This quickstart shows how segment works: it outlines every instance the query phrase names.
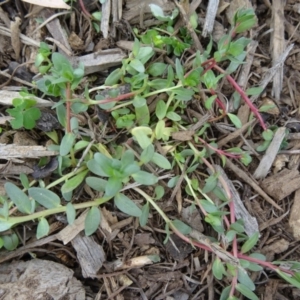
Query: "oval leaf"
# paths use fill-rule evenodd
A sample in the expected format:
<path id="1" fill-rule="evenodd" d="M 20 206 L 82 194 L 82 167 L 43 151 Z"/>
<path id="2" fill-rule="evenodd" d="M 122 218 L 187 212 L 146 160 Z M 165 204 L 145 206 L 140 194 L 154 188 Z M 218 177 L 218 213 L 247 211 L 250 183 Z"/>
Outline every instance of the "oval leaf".
<path id="1" fill-rule="evenodd" d="M 123 212 L 131 216 L 138 217 L 140 217 L 142 213 L 141 209 L 130 199 L 128 197 L 121 193 L 119 193 L 115 196 L 114 201 L 114 202 L 118 209 Z"/>
<path id="2" fill-rule="evenodd" d="M 152 159 L 150 160 L 158 166 L 162 168 L 168 170 L 166 169 L 171 169 L 171 165 L 169 161 L 165 157 L 158 153 L 154 153 Z"/>
<path id="3" fill-rule="evenodd" d="M 94 233 L 97 229 L 100 224 L 101 219 L 101 215 L 98 207 L 92 207 L 89 211 L 85 219 L 85 232 L 86 236 L 88 236 Z"/>
<path id="4" fill-rule="evenodd" d="M 17 207 L 19 211 L 26 214 L 30 214 L 31 212 L 32 205 L 30 200 L 26 194 L 20 189 L 15 185 L 9 182 L 6 182 L 4 186 L 7 194 L 11 200 Z"/>
<path id="5" fill-rule="evenodd" d="M 259 233 L 257 232 L 253 234 L 243 245 L 241 249 L 241 252 L 244 253 L 248 252 L 250 250 L 254 247 L 257 242 L 259 238 Z"/>
<path id="6" fill-rule="evenodd" d="M 137 183 L 147 185 L 152 185 L 158 182 L 158 178 L 154 175 L 150 173 L 144 171 L 140 171 L 132 175 L 133 178 Z"/>
<path id="7" fill-rule="evenodd" d="M 48 235 L 49 231 L 50 228 L 48 223 L 46 219 L 43 217 L 42 217 L 39 222 L 37 228 L 36 236 L 38 240 L 39 239 L 43 237 Z"/>
<path id="8" fill-rule="evenodd" d="M 62 139 L 60 146 L 60 155 L 62 156 L 66 156 L 70 151 L 75 141 L 76 136 L 72 133 L 66 133 L 64 137 Z"/>
<path id="9" fill-rule="evenodd" d="M 31 187 L 33 188 L 29 188 L 28 192 L 30 197 L 31 197 L 38 203 L 44 207 L 48 209 L 50 209 L 55 208 L 60 206 L 60 199 L 56 194 L 51 191 L 44 188 L 43 188 Z"/>
<path id="10" fill-rule="evenodd" d="M 150 207 L 149 208 L 149 203 L 147 202 L 142 208 L 142 212 L 140 218 L 139 216 L 139 220 L 140 226 L 145 226 L 147 223 L 149 215 L 149 211 Z"/>
<path id="11" fill-rule="evenodd" d="M 96 177 L 87 177 L 86 180 L 87 185 L 88 185 L 93 189 L 97 191 L 104 192 L 107 184 L 107 180 L 104 180 L 100 178 Z"/>
<path id="12" fill-rule="evenodd" d="M 233 124 L 237 127 L 235 128 L 241 128 L 242 126 L 242 124 L 240 120 L 236 115 L 229 113 L 228 112 L 228 116 Z"/>
<path id="13" fill-rule="evenodd" d="M 69 224 L 73 224 L 75 220 L 76 215 L 76 211 L 73 205 L 69 202 L 66 207 L 66 212 L 68 223 Z"/>
<path id="14" fill-rule="evenodd" d="M 62 193 L 68 193 L 72 191 L 76 188 L 82 183 L 88 172 L 88 170 L 86 170 L 76 175 L 64 183 L 61 189 Z"/>

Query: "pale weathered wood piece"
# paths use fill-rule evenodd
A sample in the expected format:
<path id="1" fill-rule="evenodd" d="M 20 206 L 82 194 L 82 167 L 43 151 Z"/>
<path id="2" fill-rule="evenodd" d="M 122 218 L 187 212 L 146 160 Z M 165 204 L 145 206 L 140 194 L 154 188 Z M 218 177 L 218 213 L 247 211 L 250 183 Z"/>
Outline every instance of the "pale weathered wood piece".
<path id="1" fill-rule="evenodd" d="M 1 105 L 12 106 L 12 100 L 16 98 L 20 98 L 20 96 L 19 92 L 14 91 L 0 90 L 0 103 Z M 38 97 L 32 96 L 31 98 L 35 100 L 36 100 L 36 107 L 51 107 L 54 103 L 51 101 L 46 100 Z"/>
<path id="2" fill-rule="evenodd" d="M 272 79 L 281 67 L 292 49 L 293 49 L 294 45 L 295 44 L 290 44 L 285 50 L 276 61 L 273 65 L 264 75 L 262 80 L 259 85 L 262 89 L 263 90 L 265 89 L 268 84 Z M 261 95 L 254 95 L 250 97 L 251 102 L 253 102 Z"/>
<path id="3" fill-rule="evenodd" d="M 8 160 L 14 158 L 34 158 L 52 156 L 56 156 L 58 153 L 54 151 L 47 150 L 47 148 L 43 146 L 18 146 L 14 144 L 10 144 L 6 145 L 0 144 L 0 159 L 3 159 Z"/>
<path id="4" fill-rule="evenodd" d="M 73 224 L 70 224 L 63 229 L 58 233 L 57 234 L 57 239 L 61 240 L 63 243 L 65 245 L 75 238 L 85 227 L 85 219 L 88 212 L 88 210 L 86 210 L 75 220 Z"/>
<path id="5" fill-rule="evenodd" d="M 87 277 L 95 278 L 103 263 L 106 259 L 105 253 L 101 245 L 95 242 L 92 236 L 86 236 L 82 233 L 80 233 L 71 241 L 72 245 L 76 251 L 78 260 L 80 264 L 82 270 L 82 274 L 84 278 L 89 278 Z"/>
<path id="6" fill-rule="evenodd" d="M 291 227 L 292 233 L 294 238 L 298 241 L 300 240 L 300 213 L 299 215 L 300 209 L 300 189 L 298 189 L 295 193 L 294 198 L 294 202 L 291 209 L 289 219 L 289 226 Z"/>
<path id="7" fill-rule="evenodd" d="M 72 53 L 72 50 L 68 41 L 66 34 L 61 25 L 59 19 L 55 18 L 46 24 L 47 29 L 48 29 L 51 34 L 53 38 L 63 45 L 66 49 Z M 54 13 L 54 11 L 50 9 L 45 9 L 41 11 L 41 16 L 46 19 L 47 19 L 53 15 Z"/>
<path id="8" fill-rule="evenodd" d="M 271 143 L 270 144 L 266 152 L 260 162 L 259 165 L 255 171 L 253 175 L 255 179 L 261 179 L 265 178 L 269 171 L 277 155 L 280 148 L 282 142 L 286 134 L 286 128 L 284 127 L 280 127 L 276 132 Z"/>
<path id="9" fill-rule="evenodd" d="M 207 34 L 211 34 L 213 30 L 215 19 L 217 13 L 219 2 L 219 0 L 210 0 L 207 9 L 206 16 L 204 26 L 202 33 L 202 36 L 206 38 Z"/>
<path id="10" fill-rule="evenodd" d="M 252 236 L 254 233 L 259 232 L 259 228 L 257 220 L 255 217 L 251 216 L 245 207 L 242 201 L 231 180 L 229 180 L 229 179 L 224 171 L 221 167 L 217 165 L 213 165 L 216 171 L 220 173 L 223 178 L 226 182 L 230 190 L 232 196 L 232 200 L 234 204 L 235 214 L 237 219 L 241 219 L 244 221 L 244 225 L 245 231 L 248 236 Z M 218 186 L 222 189 L 222 185 L 218 182 Z"/>
<path id="11" fill-rule="evenodd" d="M 116 49 L 112 49 L 102 50 L 100 54 L 95 55 L 94 53 L 78 57 L 70 57 L 71 62 L 73 66 L 77 66 L 81 61 L 83 63 L 85 68 L 84 69 L 85 75 L 101 71 L 106 70 L 111 67 L 122 64 L 122 58 L 123 60 L 126 56 L 127 55 L 118 48 L 114 48 Z"/>
<path id="12" fill-rule="evenodd" d="M 102 5 L 102 15 L 100 28 L 104 38 L 107 39 L 108 35 L 109 27 L 109 23 L 111 12 L 111 0 L 106 0 Z"/>
<path id="13" fill-rule="evenodd" d="M 284 34 L 285 36 L 284 21 L 284 16 L 285 0 L 273 0 L 272 5 L 272 29 L 270 45 L 272 56 L 273 66 L 275 65 L 277 60 L 284 51 L 286 44 Z M 277 101 L 279 101 L 281 94 L 283 82 L 283 64 L 281 64 L 273 78 L 272 96 L 274 96 Z"/>

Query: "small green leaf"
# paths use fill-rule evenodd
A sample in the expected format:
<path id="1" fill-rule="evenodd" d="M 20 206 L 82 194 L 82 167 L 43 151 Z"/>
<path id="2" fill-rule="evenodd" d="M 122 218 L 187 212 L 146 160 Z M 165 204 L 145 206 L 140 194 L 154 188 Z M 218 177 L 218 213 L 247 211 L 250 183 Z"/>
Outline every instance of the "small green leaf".
<path id="1" fill-rule="evenodd" d="M 243 233 L 245 230 L 243 225 L 238 221 L 236 222 L 231 224 L 230 227 L 232 229 L 239 233 Z"/>
<path id="2" fill-rule="evenodd" d="M 145 68 L 143 64 L 142 64 L 140 60 L 136 59 L 133 59 L 130 64 L 130 66 L 138 72 L 140 73 L 144 73 L 145 72 Z"/>
<path id="3" fill-rule="evenodd" d="M 136 182 L 140 184 L 147 185 L 152 185 L 158 182 L 158 178 L 154 175 L 145 171 L 140 171 L 131 175 Z"/>
<path id="4" fill-rule="evenodd" d="M 142 126 L 138 127 L 134 127 L 131 131 L 131 134 L 135 137 L 141 148 L 144 149 L 150 145 L 152 143 L 150 138 L 148 136 L 153 134 L 152 129 L 148 127 Z"/>
<path id="5" fill-rule="evenodd" d="M 167 113 L 166 117 L 171 120 L 173 121 L 177 121 L 177 122 L 181 120 L 181 116 L 174 112 L 171 111 Z"/>
<path id="6" fill-rule="evenodd" d="M 66 212 L 68 224 L 70 224 L 70 225 L 74 223 L 76 215 L 76 211 L 74 207 L 70 201 L 66 206 Z"/>
<path id="7" fill-rule="evenodd" d="M 15 223 L 12 221 L 11 220 L 0 217 L 0 232 L 3 232 L 9 229 L 14 226 Z"/>
<path id="8" fill-rule="evenodd" d="M 24 192 L 15 185 L 9 182 L 6 182 L 4 186 L 7 194 L 12 202 L 16 205 L 19 211 L 25 214 L 31 214 L 32 206 L 31 200 L 28 197 Z"/>
<path id="9" fill-rule="evenodd" d="M 173 222 L 172 220 L 172 225 L 183 234 L 185 235 L 189 234 L 192 230 L 192 228 L 181 221 L 179 220 L 174 220 Z"/>
<path id="10" fill-rule="evenodd" d="M 234 124 L 236 128 L 241 128 L 242 126 L 242 124 L 240 120 L 236 115 L 229 113 L 228 112 L 228 116 L 233 124 Z"/>
<path id="11" fill-rule="evenodd" d="M 66 133 L 62 139 L 60 146 L 60 154 L 61 156 L 65 156 L 69 154 L 70 150 L 71 150 L 76 138 L 77 137 L 73 134 L 75 133 L 69 132 L 71 133 Z"/>
<path id="12" fill-rule="evenodd" d="M 162 168 L 166 170 L 167 170 L 171 169 L 171 165 L 169 161 L 162 155 L 156 152 L 155 152 L 151 160 L 154 163 L 161 168 Z"/>
<path id="13" fill-rule="evenodd" d="M 211 109 L 212 107 L 212 105 L 217 97 L 217 95 L 212 95 L 214 96 L 211 96 L 206 100 L 204 104 L 206 109 Z"/>
<path id="14" fill-rule="evenodd" d="M 159 100 L 157 103 L 155 112 L 158 119 L 161 120 L 166 116 L 167 108 L 166 104 L 163 100 Z"/>
<path id="15" fill-rule="evenodd" d="M 291 284 L 295 287 L 299 289 L 300 289 L 300 284 L 299 280 L 297 280 L 294 276 L 292 277 L 291 275 L 287 274 L 282 271 L 278 269 L 276 269 L 276 272 L 285 280 L 289 283 Z"/>
<path id="16" fill-rule="evenodd" d="M 217 257 L 216 257 L 213 263 L 212 269 L 214 277 L 219 280 L 222 280 L 223 276 L 223 274 L 226 274 L 224 266 L 221 260 Z"/>
<path id="17" fill-rule="evenodd" d="M 111 197 L 116 195 L 122 188 L 123 186 L 122 182 L 119 178 L 111 177 L 108 180 L 107 185 L 105 187 L 105 196 Z"/>
<path id="18" fill-rule="evenodd" d="M 230 294 L 231 288 L 231 286 L 227 286 L 227 287 L 223 289 L 222 294 L 221 292 L 220 300 L 228 300 Z"/>
<path id="19" fill-rule="evenodd" d="M 102 15 L 101 11 L 97 11 L 92 14 L 93 18 L 97 20 L 97 21 L 101 21 Z"/>
<path id="20" fill-rule="evenodd" d="M 265 141 L 271 141 L 274 135 L 273 131 L 269 129 L 268 129 L 264 131 L 263 130 L 262 135 Z"/>
<path id="21" fill-rule="evenodd" d="M 238 267 L 238 281 L 252 291 L 256 290 L 255 289 L 255 286 L 253 282 L 246 271 L 246 270 L 242 269 L 244 268 Z"/>
<path id="22" fill-rule="evenodd" d="M 97 177 L 87 177 L 86 180 L 87 185 L 88 185 L 93 189 L 100 192 L 104 192 L 105 191 L 105 187 L 107 184 L 107 180 L 102 179 Z"/>
<path id="23" fill-rule="evenodd" d="M 246 95 L 250 96 L 255 95 L 260 95 L 262 93 L 263 89 L 262 87 L 253 87 L 246 90 Z"/>
<path id="24" fill-rule="evenodd" d="M 212 191 L 217 185 L 218 181 L 216 176 L 214 175 L 209 176 L 206 180 L 205 178 L 205 185 L 202 190 L 204 194 L 205 193 L 208 193 Z"/>
<path id="25" fill-rule="evenodd" d="M 37 228 L 36 236 L 38 240 L 39 239 L 43 237 L 48 235 L 50 228 L 48 223 L 46 219 L 47 218 L 42 217 L 39 221 Z"/>
<path id="26" fill-rule="evenodd" d="M 20 173 L 20 180 L 24 188 L 27 189 L 29 188 L 29 182 L 28 178 L 26 174 L 22 173 L 21 175 Z"/>
<path id="27" fill-rule="evenodd" d="M 262 261 L 266 261 L 266 256 L 262 255 L 264 254 L 258 253 L 251 253 L 249 256 L 257 259 Z"/>
<path id="28" fill-rule="evenodd" d="M 3 244 L 5 249 L 9 251 L 12 251 L 16 249 L 19 243 L 19 239 L 17 235 L 17 234 L 14 233 L 10 235 L 6 235 L 2 236 Z"/>
<path id="29" fill-rule="evenodd" d="M 140 157 L 142 163 L 145 164 L 149 162 L 153 157 L 154 153 L 154 146 L 151 144 L 143 150 Z"/>
<path id="30" fill-rule="evenodd" d="M 241 249 L 241 253 L 246 253 L 252 249 L 255 245 L 257 242 L 259 238 L 259 233 L 257 232 L 255 233 L 250 237 L 249 238 L 243 245 Z"/>
<path id="31" fill-rule="evenodd" d="M 151 64 L 147 71 L 148 71 L 149 74 L 155 77 L 161 76 L 166 70 L 167 69 L 167 65 L 163 63 L 157 62 L 152 64 Z"/>
<path id="32" fill-rule="evenodd" d="M 139 216 L 139 220 L 140 226 L 144 226 L 146 225 L 148 220 L 150 207 L 149 208 L 149 203 L 147 202 L 142 208 L 140 218 Z"/>
<path id="33" fill-rule="evenodd" d="M 114 198 L 114 202 L 118 209 L 123 212 L 131 216 L 138 217 L 139 217 L 142 215 L 142 211 L 141 210 L 133 201 L 123 194 L 122 193 L 118 193 Z"/>
<path id="34" fill-rule="evenodd" d="M 254 300 L 259 300 L 259 298 L 248 288 L 244 285 L 239 283 L 239 284 L 236 285 L 236 290 L 240 292 L 242 294 L 249 299 Z"/>
<path id="35" fill-rule="evenodd" d="M 95 206 L 91 208 L 87 214 L 85 220 L 85 235 L 88 236 L 92 235 L 98 228 L 100 224 L 101 219 L 101 215 L 98 207 Z"/>
<path id="36" fill-rule="evenodd" d="M 164 188 L 162 187 L 164 186 L 158 185 L 155 187 L 155 198 L 156 200 L 160 199 L 164 196 L 165 192 Z"/>
<path id="37" fill-rule="evenodd" d="M 67 193 L 72 191 L 76 188 L 82 183 L 86 176 L 89 170 L 85 170 L 80 173 L 74 176 L 70 179 L 65 182 L 61 188 L 62 193 Z"/>
<path id="38" fill-rule="evenodd" d="M 56 208 L 60 206 L 60 198 L 53 192 L 44 188 L 32 187 L 33 188 L 29 188 L 28 192 L 30 197 L 31 197 L 38 203 L 44 207 L 48 209 Z"/>
<path id="39" fill-rule="evenodd" d="M 184 80 L 184 70 L 181 64 L 179 59 L 177 58 L 176 57 L 175 66 L 176 70 L 176 74 L 179 80 L 183 82 Z"/>

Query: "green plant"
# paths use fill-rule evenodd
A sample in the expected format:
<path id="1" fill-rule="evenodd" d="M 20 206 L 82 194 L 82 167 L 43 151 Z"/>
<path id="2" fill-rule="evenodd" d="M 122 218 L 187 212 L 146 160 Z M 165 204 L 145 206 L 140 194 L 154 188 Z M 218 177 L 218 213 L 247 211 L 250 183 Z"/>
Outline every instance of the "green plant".
<path id="1" fill-rule="evenodd" d="M 36 102 L 35 98 L 34 100 L 34 95 L 32 95 L 27 92 L 24 91 L 19 93 L 21 98 L 17 98 L 13 99 L 12 103 L 14 107 L 15 108 L 7 109 L 6 111 L 10 116 L 14 118 L 14 119 L 10 121 L 10 123 L 13 129 L 17 129 L 21 128 L 30 129 L 34 128 L 35 126 L 36 121 L 40 118 L 41 114 L 40 110 L 36 107 L 35 108 Z"/>
<path id="2" fill-rule="evenodd" d="M 46 94 L 60 98 L 55 107 L 59 121 L 67 130 L 59 144 L 51 147 L 59 152 L 59 166 L 55 173 L 60 177 L 47 185 L 43 180 L 29 182 L 25 175 L 20 178 L 23 188 L 11 183 L 5 183 L 6 197 L 0 197 L 0 231 L 4 231 L 24 222 L 38 220 L 37 238 L 47 235 L 49 227 L 46 217 L 53 214 L 66 213 L 69 224 L 74 222 L 76 209 L 89 208 L 85 223 L 85 234 L 92 234 L 100 224 L 101 216 L 98 206 L 112 200 L 118 209 L 139 219 L 141 226 L 146 225 L 151 207 L 156 210 L 165 222 L 166 242 L 172 231 L 189 244 L 215 254 L 212 270 L 216 280 L 222 281 L 224 288 L 220 299 L 237 299 L 237 291 L 250 299 L 258 299 L 254 293 L 255 285 L 249 276 L 250 272 L 260 271 L 264 268 L 271 270 L 293 285 L 300 288 L 299 263 L 290 262 L 290 269 L 281 267 L 281 262 L 266 262 L 265 257 L 254 251 L 260 234 L 247 235 L 242 220 L 236 220 L 235 209 L 229 186 L 221 175 L 210 162 L 217 157 L 224 166 L 228 158 L 239 159 L 245 166 L 251 163 L 250 154 L 238 147 L 219 150 L 217 143 L 209 135 L 213 122 L 223 119 L 237 128 L 241 128 L 241 122 L 234 112 L 229 113 L 224 102 L 219 99 L 217 91 L 221 79 L 225 77 L 235 90 L 235 105 L 238 106 L 241 99 L 247 104 L 263 129 L 262 136 L 268 142 L 272 139 L 273 131 L 267 127 L 257 109 L 247 96 L 261 92 L 256 89 L 242 90 L 230 75 L 242 64 L 246 55 L 245 48 L 251 40 L 237 35 L 251 28 L 256 22 L 253 10 L 241 10 L 235 15 L 233 27 L 218 43 L 214 52 L 212 39 L 203 53 L 197 52 L 190 63 L 177 59 L 173 66 L 154 59 L 156 53 L 151 46 L 142 47 L 139 40 L 135 40 L 132 52 L 122 63 L 121 67 L 113 71 L 106 79 L 105 84 L 97 89 L 106 91 L 95 96 L 95 101 L 86 89 L 83 99 L 73 99 L 73 93 L 83 76 L 83 67 L 74 69 L 62 54 L 52 53 L 50 72 L 37 82 L 38 88 Z M 155 173 L 166 172 L 177 167 L 183 178 L 184 190 L 192 203 L 191 209 L 198 207 L 206 222 L 223 238 L 221 244 L 214 237 L 206 237 L 178 219 L 171 219 L 156 202 L 163 197 L 165 190 L 158 182 L 163 178 L 169 178 L 170 173 L 159 177 Z M 112 114 L 117 128 L 128 132 L 131 140 L 123 146 L 115 144 L 114 139 L 107 141 L 108 146 L 80 134 L 78 119 L 70 117 L 71 110 L 75 114 L 85 111 L 92 105 L 96 105 Z M 154 15 L 166 23 L 159 28 L 149 29 L 141 40 L 178 57 L 189 45 L 189 38 L 181 40 L 178 36 L 172 36 L 175 13 L 168 17 L 152 5 Z M 205 90 L 206 99 L 198 100 L 211 116 L 200 127 L 193 127 L 183 116 L 191 98 L 196 100 L 200 89 Z M 98 198 L 88 202 L 72 204 L 72 193 L 83 183 L 99 194 Z M 19 241 L 16 235 L 0 238 L 0 244 L 9 249 L 16 247 Z M 144 198 L 144 204 L 136 204 L 126 193 L 127 188 Z M 170 178 L 167 184 L 171 190 L 180 184 L 180 175 Z M 173 133 L 193 133 L 179 142 L 173 141 Z M 209 169 L 210 175 L 202 175 L 204 185 L 196 175 L 199 168 Z M 138 185 L 149 185 L 155 188 L 146 192 Z M 148 100 L 156 96 L 154 109 L 148 105 Z M 10 215 L 11 208 L 18 210 L 22 216 Z M 125 85 L 130 85 L 130 91 L 120 92 Z M 213 201 L 207 194 L 212 193 L 219 201 Z M 220 63 L 227 66 L 226 70 L 220 67 Z M 161 147 L 155 147 L 155 142 L 159 142 Z M 51 191 L 55 186 L 56 192 Z"/>
<path id="3" fill-rule="evenodd" d="M 40 45 L 35 61 L 35 65 L 38 69 L 41 74 L 46 74 L 49 70 L 51 68 L 52 64 L 51 59 L 50 61 L 51 50 L 47 44 L 43 42 L 41 42 Z"/>

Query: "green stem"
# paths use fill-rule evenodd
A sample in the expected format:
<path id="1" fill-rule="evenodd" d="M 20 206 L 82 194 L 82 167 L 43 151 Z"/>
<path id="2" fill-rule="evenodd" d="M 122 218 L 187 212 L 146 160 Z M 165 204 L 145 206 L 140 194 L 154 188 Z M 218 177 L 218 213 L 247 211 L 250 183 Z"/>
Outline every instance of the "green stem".
<path id="1" fill-rule="evenodd" d="M 72 99 L 71 91 L 70 82 L 67 82 L 66 93 L 66 132 L 69 133 L 71 132 L 71 126 L 70 122 L 71 116 L 71 104 L 70 100 Z"/>
<path id="2" fill-rule="evenodd" d="M 62 182 L 63 182 L 73 176 L 85 170 L 86 168 L 86 166 L 83 166 L 81 167 L 74 172 L 74 171 L 67 174 L 55 181 L 51 183 L 47 186 L 46 185 L 46 189 L 49 189 L 57 185 Z"/>
<path id="3" fill-rule="evenodd" d="M 10 222 L 14 225 L 26 222 L 44 217 L 51 215 L 65 212 L 67 210 L 66 206 L 61 206 L 54 208 L 45 210 L 31 214 L 26 216 L 16 217 L 11 217 L 9 218 L 9 222 Z M 75 209 L 75 210 L 87 208 L 95 206 L 98 206 L 110 200 L 112 198 L 110 197 L 102 197 L 104 198 L 95 199 L 97 200 L 82 203 L 76 204 L 73 205 Z"/>

